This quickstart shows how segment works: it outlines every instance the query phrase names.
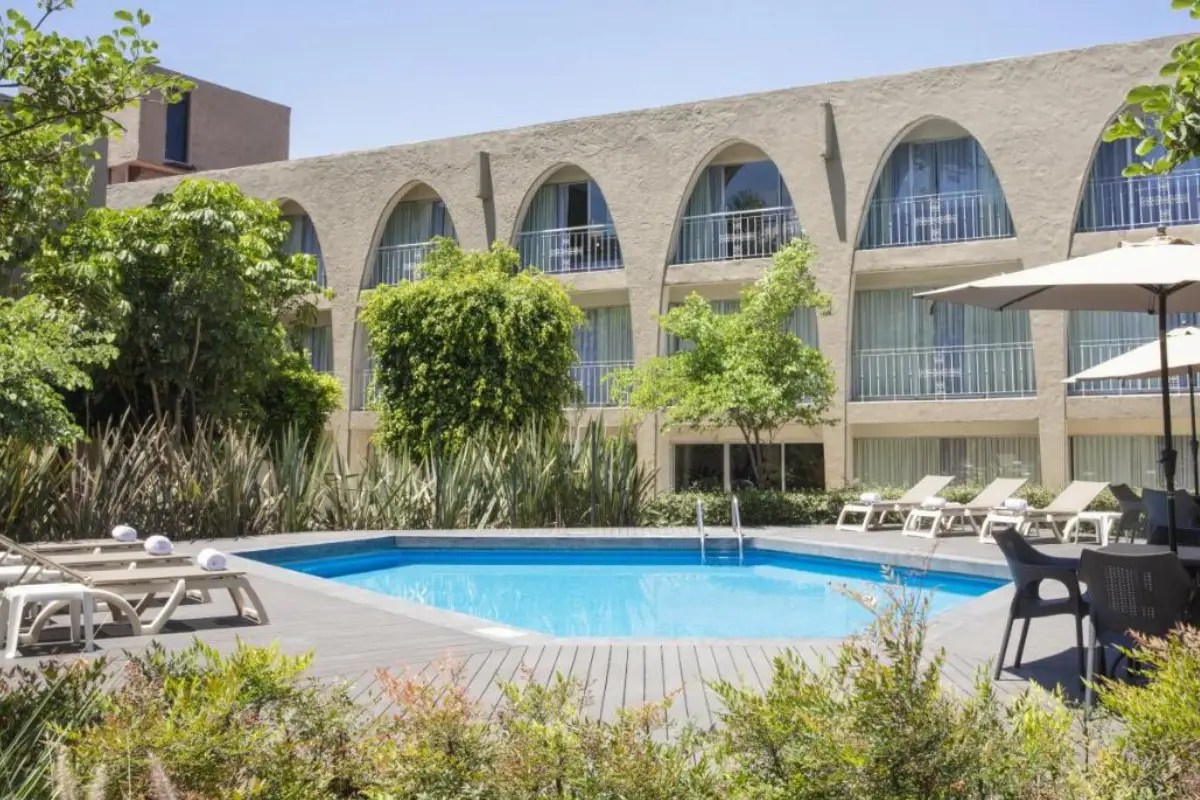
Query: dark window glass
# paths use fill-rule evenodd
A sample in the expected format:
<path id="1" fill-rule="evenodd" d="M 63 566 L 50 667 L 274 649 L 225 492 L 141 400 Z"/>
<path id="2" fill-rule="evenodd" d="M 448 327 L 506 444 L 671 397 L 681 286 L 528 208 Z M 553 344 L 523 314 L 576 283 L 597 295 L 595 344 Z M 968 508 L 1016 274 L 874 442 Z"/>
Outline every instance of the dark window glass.
<path id="1" fill-rule="evenodd" d="M 785 444 L 784 453 L 787 491 L 795 491 L 808 489 L 825 490 L 825 472 L 823 444 Z"/>
<path id="2" fill-rule="evenodd" d="M 719 491 L 723 489 L 723 445 L 702 444 L 700 445 L 675 445 L 675 487 L 677 491 L 694 490 L 702 490 Z"/>
<path id="3" fill-rule="evenodd" d="M 751 462 L 750 449 L 746 444 L 731 444 L 730 449 L 730 484 L 732 489 L 756 488 Z M 762 447 L 762 458 L 763 488 L 781 489 L 782 465 L 782 450 L 779 444 L 767 444 Z"/>
<path id="4" fill-rule="evenodd" d="M 189 132 L 190 110 L 190 94 L 184 94 L 179 101 L 166 107 L 166 129 L 165 156 L 166 160 L 182 163 L 189 163 Z"/>
<path id="5" fill-rule="evenodd" d="M 574 183 L 567 186 L 567 194 L 566 227 L 583 227 L 588 225 L 589 218 L 588 205 L 588 183 Z"/>

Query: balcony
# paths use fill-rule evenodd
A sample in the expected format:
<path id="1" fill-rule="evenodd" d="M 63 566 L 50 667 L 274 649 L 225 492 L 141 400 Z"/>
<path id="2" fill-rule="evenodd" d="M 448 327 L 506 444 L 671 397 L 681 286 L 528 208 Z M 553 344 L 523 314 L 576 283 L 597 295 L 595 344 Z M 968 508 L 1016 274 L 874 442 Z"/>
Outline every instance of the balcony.
<path id="1" fill-rule="evenodd" d="M 876 200 L 871 203 L 859 249 L 873 249 L 914 246 L 1013 237 L 1014 231 L 1004 194 L 993 191 L 966 191 Z"/>
<path id="2" fill-rule="evenodd" d="M 1123 177 L 1090 181 L 1085 191 L 1077 223 L 1077 232 L 1092 232 L 1120 230 L 1200 223 L 1200 170 L 1189 169 L 1162 176 Z"/>
<path id="3" fill-rule="evenodd" d="M 1032 342 L 963 346 L 864 350 L 852 354 L 852 372 L 851 399 L 855 401 L 888 401 L 1005 398 L 1032 396 L 1036 393 Z"/>
<path id="4" fill-rule="evenodd" d="M 517 238 L 517 246 L 523 267 L 535 267 L 549 274 L 604 271 L 621 269 L 623 265 L 618 239 L 613 225 L 609 223 L 520 233 Z"/>
<path id="5" fill-rule="evenodd" d="M 420 278 L 419 266 L 434 248 L 434 242 L 426 242 L 377 247 L 376 263 L 368 288 L 374 288 L 380 285 L 395 285 L 405 281 L 412 281 Z"/>
<path id="6" fill-rule="evenodd" d="M 611 407 L 623 404 L 623 400 L 611 387 L 609 376 L 614 372 L 633 367 L 633 361 L 617 361 L 613 362 L 592 362 L 572 365 L 571 374 L 581 388 L 583 405 L 589 407 Z"/>
<path id="7" fill-rule="evenodd" d="M 772 208 L 722 212 L 704 215 L 684 217 L 673 264 L 682 264 L 770 257 L 793 239 L 801 235 L 801 227 L 794 208 L 789 206 Z"/>
<path id="8" fill-rule="evenodd" d="M 1138 339 L 1094 339 L 1069 343 L 1069 369 L 1073 374 L 1100 364 L 1154 340 L 1153 338 Z M 1068 384 L 1067 391 L 1070 396 L 1131 396 L 1160 393 L 1161 382 L 1158 378 L 1122 379 L 1084 381 Z M 1169 377 L 1170 392 L 1185 392 L 1189 389 L 1187 375 Z"/>

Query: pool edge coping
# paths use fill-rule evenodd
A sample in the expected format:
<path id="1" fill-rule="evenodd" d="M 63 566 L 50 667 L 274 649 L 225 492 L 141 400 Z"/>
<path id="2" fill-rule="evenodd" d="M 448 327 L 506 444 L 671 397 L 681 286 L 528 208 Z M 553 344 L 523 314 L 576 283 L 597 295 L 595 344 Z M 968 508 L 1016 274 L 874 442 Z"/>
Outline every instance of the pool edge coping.
<path id="1" fill-rule="evenodd" d="M 306 543 L 244 547 L 230 552 L 236 567 L 271 580 L 464 633 L 506 647 L 529 645 L 635 645 L 688 644 L 786 645 L 840 642 L 847 637 L 671 637 L 561 637 L 518 627 L 497 621 L 418 603 L 307 574 L 252 558 L 242 554 L 316 548 L 353 542 L 391 541 L 395 545 L 442 546 L 451 541 L 487 545 L 483 549 L 547 547 L 582 548 L 587 543 L 604 542 L 608 547 L 617 542 L 647 548 L 667 546 L 685 549 L 687 540 L 699 547 L 695 532 L 687 529 L 639 529 L 653 533 L 589 533 L 583 532 L 565 534 L 559 531 L 473 534 L 468 531 L 378 531 L 336 532 L 337 538 Z M 1011 581 L 1006 563 L 953 555 L 930 554 L 857 545 L 796 539 L 764 533 L 745 537 L 745 544 L 764 550 L 921 570 L 925 569 L 972 577 Z M 932 641 L 984 614 L 993 611 L 1002 596 L 1004 606 L 1010 601 L 1010 582 L 929 618 L 929 636 Z M 736 546 L 736 537 L 730 533 L 713 533 L 708 540 Z"/>

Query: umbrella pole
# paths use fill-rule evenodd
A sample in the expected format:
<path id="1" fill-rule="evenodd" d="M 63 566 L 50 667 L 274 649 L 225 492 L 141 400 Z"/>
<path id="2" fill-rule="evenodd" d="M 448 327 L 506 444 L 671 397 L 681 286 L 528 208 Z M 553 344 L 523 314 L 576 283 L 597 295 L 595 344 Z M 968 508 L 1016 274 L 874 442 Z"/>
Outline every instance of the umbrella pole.
<path id="1" fill-rule="evenodd" d="M 1189 365 L 1188 372 L 1189 396 L 1191 420 L 1191 437 L 1190 446 L 1193 474 L 1193 493 L 1200 496 L 1200 469 L 1197 464 L 1200 460 L 1200 442 L 1197 437 L 1196 401 L 1194 383 L 1194 370 Z"/>
<path id="2" fill-rule="evenodd" d="M 1161 394 L 1163 418 L 1164 444 L 1161 460 L 1163 466 L 1167 499 L 1167 525 L 1168 543 L 1172 552 L 1177 552 L 1177 525 L 1175 503 L 1175 476 L 1177 453 L 1173 447 L 1170 393 L 1168 369 L 1167 318 L 1167 292 L 1159 292 L 1158 322 Z"/>

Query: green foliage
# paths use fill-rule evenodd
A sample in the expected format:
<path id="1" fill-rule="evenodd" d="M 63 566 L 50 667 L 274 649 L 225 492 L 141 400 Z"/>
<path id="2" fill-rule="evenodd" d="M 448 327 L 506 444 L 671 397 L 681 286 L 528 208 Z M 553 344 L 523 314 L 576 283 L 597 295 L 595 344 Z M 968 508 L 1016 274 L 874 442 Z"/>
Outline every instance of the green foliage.
<path id="1" fill-rule="evenodd" d="M 1200 38 L 1192 38 L 1173 47 L 1166 62 L 1160 70 L 1160 76 L 1173 82 L 1136 86 L 1128 92 L 1125 103 L 1129 106 L 1104 133 L 1105 142 L 1128 138 L 1138 139 L 1137 155 L 1144 158 L 1160 145 L 1165 154 L 1153 159 L 1129 165 L 1124 174 L 1131 176 L 1168 173 L 1200 154 Z M 1171 0 L 1171 8 L 1178 10 L 1187 10 L 1193 19 L 1200 19 L 1200 0 Z"/>
<path id="2" fill-rule="evenodd" d="M 142 797 L 151 795 L 151 765 L 159 758 L 170 782 L 180 790 L 204 797 L 273 798 L 278 797 L 315 798 L 356 796 L 359 781 L 367 777 L 359 768 L 359 710 L 350 700 L 345 686 L 328 687 L 303 677 L 311 658 L 284 656 L 277 647 L 252 647 L 241 644 L 227 656 L 197 641 L 190 648 L 172 656 L 154 644 L 147 653 L 131 657 L 120 687 L 109 697 L 101 720 L 93 727 L 71 733 L 70 752 L 76 773 L 92 774 L 101 769 L 113 777 L 109 796 Z"/>
<path id="3" fill-rule="evenodd" d="M 721 760 L 730 763 L 734 796 L 761 798 L 871 797 L 881 799 L 972 797 L 1002 798 L 1053 797 L 1067 787 L 1074 753 L 1069 735 L 1071 718 L 1058 698 L 1027 696 L 1005 710 L 982 674 L 971 696 L 963 698 L 943 686 L 944 654 L 925 652 L 927 599 L 898 588 L 884 598 L 862 597 L 864 603 L 879 610 L 868 632 L 841 645 L 832 663 L 810 668 L 792 652 L 775 660 L 773 682 L 765 694 L 721 681 L 713 687 L 725 705 L 718 734 Z"/>
<path id="4" fill-rule="evenodd" d="M 823 491 L 782 492 L 770 490 L 739 490 L 737 494 L 742 524 L 756 526 L 834 525 L 844 504 L 857 500 L 862 492 L 869 488 L 889 498 L 901 497 L 905 490 L 893 487 L 847 487 Z M 643 507 L 640 524 L 648 526 L 674 527 L 695 525 L 697 500 L 704 501 L 706 523 L 716 525 L 730 525 L 730 496 L 719 492 L 702 492 L 688 491 L 660 494 L 648 500 Z M 1043 508 L 1058 494 L 1058 490 L 1048 487 L 1026 484 L 1014 495 L 1025 499 L 1034 507 Z M 953 485 L 940 493 L 950 502 L 964 502 L 974 497 L 984 487 L 968 485 Z M 1089 506 L 1090 510 L 1116 511 L 1118 506 L 1110 493 L 1106 490 Z"/>
<path id="5" fill-rule="evenodd" d="M 261 433 L 270 441 L 278 441 L 289 429 L 295 431 L 312 445 L 324 434 L 325 424 L 331 414 L 341 408 L 342 388 L 335 376 L 316 372 L 306 354 L 299 350 L 285 350 L 268 371 L 266 383 L 256 404 L 261 416 L 257 421 Z"/>
<path id="6" fill-rule="evenodd" d="M 87 368 L 106 362 L 117 354 L 106 334 L 79 330 L 74 315 L 34 295 L 14 299 L 0 297 L 0 439 L 12 439 L 33 444 L 65 444 L 82 434 L 59 392 L 88 388 L 90 384 Z"/>
<path id="7" fill-rule="evenodd" d="M 786 329 L 786 322 L 796 308 L 813 308 L 826 315 L 832 306 L 829 296 L 818 291 L 810 267 L 817 254 L 807 239 L 797 239 L 775 254 L 772 266 L 760 281 L 743 291 L 738 313 L 720 315 L 698 294 L 692 293 L 683 304 L 659 319 L 660 328 L 669 335 L 693 343 L 695 347 L 646 361 L 612 378 L 617 391 L 629 391 L 629 406 L 642 414 L 662 414 L 664 428 L 738 428 L 749 447 L 755 483 L 762 485 L 763 444 L 782 426 L 791 422 L 811 426 L 826 424 L 835 386 L 831 361 Z"/>
<path id="8" fill-rule="evenodd" d="M 485 430 L 516 431 L 536 420 L 557 417 L 578 391 L 569 371 L 576 358 L 573 346 L 574 330 L 584 319 L 558 281 L 521 269 L 518 253 L 500 242 L 487 252 L 463 252 L 454 241 L 443 239 L 422 264 L 423 280 L 374 289 L 362 314 L 375 360 L 374 382 L 380 419 L 377 440 L 387 448 L 423 453 L 459 448 L 471 435 Z"/>
<path id="9" fill-rule="evenodd" d="M 71 731 L 92 725 L 98 716 L 104 681 L 105 660 L 99 659 L 91 663 L 78 662 L 65 665 L 48 661 L 34 670 L 17 667 L 0 671 L 0 796 L 13 800 L 48 797 L 50 792 L 52 758 L 55 744 Z"/>
<path id="10" fill-rule="evenodd" d="M 98 140 L 121 132 L 111 116 L 149 92 L 160 92 L 170 101 L 188 83 L 150 70 L 157 62 L 154 43 L 141 37 L 149 16 L 121 14 L 119 29 L 96 39 L 75 39 L 46 29 L 48 20 L 74 3 L 67 0 L 39 0 L 39 17 L 32 21 L 11 7 L 0 21 L 0 91 L 20 90 L 0 104 L 0 297 L 0 437 L 14 437 L 31 444 L 64 443 L 81 435 L 59 393 L 89 387 L 87 369 L 115 357 L 109 334 L 86 327 L 80 309 L 54 292 L 39 296 L 25 296 L 28 289 L 21 271 L 42 249 L 51 249 L 86 207 Z M 78 275 L 77 283 L 104 279 L 89 275 Z"/>
<path id="11" fill-rule="evenodd" d="M 1184 626 L 1163 640 L 1142 640 L 1127 654 L 1136 664 L 1143 681 L 1131 684 L 1102 680 L 1096 693 L 1103 707 L 1118 717 L 1121 723 L 1115 740 L 1100 755 L 1091 773 L 1092 796 L 1099 798 L 1193 798 L 1200 795 L 1200 630 Z"/>
<path id="12" fill-rule="evenodd" d="M 153 420 L 139 426 L 129 422 L 100 429 L 92 442 L 70 453 L 42 450 L 12 441 L 0 443 L 0 524 L 8 534 L 25 541 L 103 536 L 118 522 L 176 538 L 222 538 L 298 530 L 576 526 L 589 525 L 594 499 L 598 526 L 634 525 L 652 489 L 653 476 L 637 461 L 634 441 L 626 434 L 608 434 L 599 420 L 579 429 L 532 423 L 519 433 L 474 435 L 455 451 L 424 455 L 372 452 L 354 473 L 341 460 L 333 443 L 321 435 L 315 441 L 293 425 L 268 444 L 255 430 L 202 423 L 190 432 Z"/>
<path id="13" fill-rule="evenodd" d="M 121 210 L 96 208 L 64 235 L 60 247 L 32 262 L 29 281 L 36 291 L 68 291 L 98 330 L 115 330 L 118 358 L 94 376 L 95 388 L 84 399 L 87 418 L 105 420 L 129 412 L 135 420 L 168 419 L 191 428 L 201 419 L 258 421 L 264 416 L 278 429 L 283 411 L 275 404 L 265 414 L 260 404 L 294 391 L 301 400 L 324 399 L 324 382 L 310 377 L 307 395 L 300 386 L 304 370 L 295 358 L 287 358 L 288 340 L 281 318 L 307 319 L 314 313 L 311 298 L 322 291 L 315 282 L 316 264 L 313 256 L 283 253 L 289 230 L 276 203 L 249 197 L 233 184 L 191 178 L 155 197 L 147 207 Z M 75 278 L 93 273 L 113 276 L 107 293 Z M 317 409 L 302 408 L 300 416 L 319 416 Z"/>

